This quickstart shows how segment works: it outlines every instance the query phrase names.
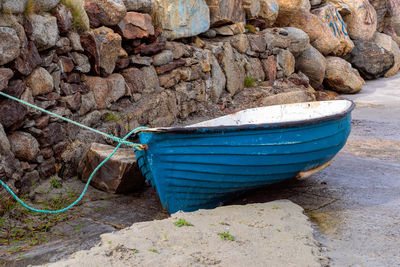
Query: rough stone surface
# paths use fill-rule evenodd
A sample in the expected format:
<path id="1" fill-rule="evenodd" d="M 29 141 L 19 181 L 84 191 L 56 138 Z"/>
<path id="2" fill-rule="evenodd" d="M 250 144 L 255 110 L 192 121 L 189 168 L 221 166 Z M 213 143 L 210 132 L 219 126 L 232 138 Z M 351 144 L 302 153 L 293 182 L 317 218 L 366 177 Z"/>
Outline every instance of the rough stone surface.
<path id="1" fill-rule="evenodd" d="M 128 39 L 132 39 L 148 37 L 155 34 L 154 29 L 152 22 L 151 16 L 147 14 L 143 14 L 135 12 L 128 12 L 124 18 L 118 23 L 118 27 L 124 38 Z"/>
<path id="2" fill-rule="evenodd" d="M 155 1 L 155 24 L 163 30 L 163 34 L 166 38 L 171 40 L 181 38 L 194 36 L 207 31 L 210 26 L 210 20 L 209 9 L 204 0 L 190 0 L 186 2 L 175 0 L 161 0 L 159 1 Z"/>
<path id="3" fill-rule="evenodd" d="M 130 93 L 140 93 L 143 89 L 145 86 L 145 82 L 143 78 L 143 74 L 140 69 L 134 68 L 130 68 L 123 70 L 121 73 L 125 80 Z"/>
<path id="4" fill-rule="evenodd" d="M 37 67 L 27 78 L 27 84 L 32 90 L 33 96 L 41 95 L 46 94 L 52 92 L 52 91 L 54 87 L 53 77 L 49 74 L 47 70 L 41 67 Z"/>
<path id="5" fill-rule="evenodd" d="M 0 68 L 0 91 L 3 91 L 8 85 L 9 80 L 13 77 L 14 73 L 11 69 L 7 68 Z"/>
<path id="6" fill-rule="evenodd" d="M 398 73 L 398 72 L 400 68 L 400 51 L 399 47 L 395 41 L 388 35 L 381 33 L 376 32 L 374 37 L 372 41 L 393 54 L 394 58 L 394 64 L 392 68 L 384 74 L 384 77 L 388 78 Z"/>
<path id="7" fill-rule="evenodd" d="M 263 35 L 261 34 L 248 34 L 247 36 L 249 44 L 250 49 L 255 52 L 259 52 L 261 53 L 266 51 L 267 45 L 267 41 Z"/>
<path id="8" fill-rule="evenodd" d="M 247 77 L 250 77 L 254 79 L 258 82 L 263 82 L 265 79 L 265 73 L 264 73 L 261 61 L 257 58 L 250 57 L 246 59 L 246 62 L 244 67 L 246 72 Z"/>
<path id="9" fill-rule="evenodd" d="M 280 17 L 276 24 L 277 25 L 283 27 L 289 26 L 301 29 L 309 36 L 311 45 L 312 45 L 324 55 L 330 54 L 340 49 L 341 42 L 339 38 L 337 38 L 327 22 L 319 17 L 307 11 L 303 10 L 299 10 L 291 16 L 284 16 Z"/>
<path id="10" fill-rule="evenodd" d="M 243 7 L 245 11 L 247 19 L 256 18 L 259 16 L 261 9 L 260 0 L 243 0 Z"/>
<path id="11" fill-rule="evenodd" d="M 69 31 L 73 24 L 73 18 L 71 10 L 63 5 L 58 5 L 57 7 L 52 10 L 52 14 L 57 18 L 57 21 L 60 32 L 64 32 L 63 33 L 69 32 Z"/>
<path id="12" fill-rule="evenodd" d="M 96 109 L 103 109 L 109 107 L 111 103 L 113 103 L 119 99 L 127 94 L 124 77 L 120 74 L 113 74 L 105 78 L 93 76 L 87 76 L 85 83 L 89 88 L 93 92 L 96 104 Z"/>
<path id="13" fill-rule="evenodd" d="M 85 8 L 88 14 L 90 19 L 91 19 L 95 16 L 99 21 L 101 25 L 108 26 L 112 26 L 116 25 L 123 19 L 127 12 L 123 0 L 93 0 L 85 2 L 87 7 L 88 3 L 95 3 L 97 6 L 98 14 L 97 12 L 93 14 L 92 9 Z"/>
<path id="14" fill-rule="evenodd" d="M 334 91 L 342 93 L 356 93 L 360 91 L 365 84 L 364 80 L 360 76 L 357 70 L 352 68 L 350 63 L 341 58 L 335 57 L 326 57 L 327 63 L 325 78 L 325 83 Z"/>
<path id="15" fill-rule="evenodd" d="M 49 11 L 54 8 L 59 4 L 60 0 L 35 0 L 34 2 L 34 6 L 36 10 L 45 11 Z"/>
<path id="16" fill-rule="evenodd" d="M 2 7 L 5 11 L 13 13 L 22 13 L 25 11 L 28 0 L 2 0 Z"/>
<path id="17" fill-rule="evenodd" d="M 295 67 L 295 59 L 292 53 L 286 50 L 280 50 L 280 51 L 277 56 L 277 62 L 278 70 L 282 70 L 283 71 L 285 76 L 287 77 L 294 73 Z"/>
<path id="18" fill-rule="evenodd" d="M 96 29 L 95 29 L 90 33 L 81 36 L 81 41 L 86 51 L 88 51 L 94 59 L 95 65 L 95 69 L 96 73 L 106 76 L 114 72 L 116 62 L 120 53 L 122 40 L 121 36 L 109 28 L 105 27 L 101 27 Z"/>
<path id="19" fill-rule="evenodd" d="M 73 31 L 69 31 L 67 34 L 70 41 L 71 45 L 73 51 L 83 52 L 84 50 L 81 44 L 80 37 L 80 36 L 77 32 Z"/>
<path id="20" fill-rule="evenodd" d="M 3 125 L 0 124 L 0 155 L 3 155 L 10 152 L 11 146 L 7 137 L 6 133 L 5 133 Z"/>
<path id="21" fill-rule="evenodd" d="M 5 27 L 0 27 L 0 65 L 3 65 L 8 63 L 17 58 L 20 54 L 20 45 L 21 47 L 20 40 L 16 32 L 13 28 Z"/>
<path id="22" fill-rule="evenodd" d="M 307 49 L 308 49 L 310 44 L 310 40 L 308 36 L 305 32 L 300 29 L 299 29 L 292 27 L 286 27 L 282 29 L 288 33 L 287 37 L 290 41 L 290 44 L 288 48 L 291 53 L 295 56 L 299 55 L 301 53 Z"/>
<path id="23" fill-rule="evenodd" d="M 260 10 L 259 17 L 263 19 L 266 23 L 265 27 L 271 26 L 274 24 L 278 16 L 279 10 L 279 5 L 277 1 L 275 0 L 260 0 Z"/>
<path id="24" fill-rule="evenodd" d="M 33 69 L 40 65 L 44 63 L 35 45 L 32 41 L 29 41 L 21 50 L 20 56 L 14 61 L 13 66 L 17 71 L 23 75 L 27 76 L 28 75 L 33 71 Z"/>
<path id="25" fill-rule="evenodd" d="M 224 51 L 224 53 L 221 62 L 220 62 L 225 73 L 227 81 L 227 83 L 226 87 L 228 91 L 231 95 L 233 95 L 238 91 L 244 88 L 244 73 L 241 72 L 237 63 L 234 56 L 233 50 L 230 44 L 229 43 L 225 43 L 223 47 Z"/>
<path id="26" fill-rule="evenodd" d="M 361 0 L 344 0 L 340 2 L 336 2 L 336 8 L 341 9 L 343 8 L 343 5 L 345 5 L 349 12 L 349 13 L 343 16 L 344 21 L 347 26 L 349 36 L 354 40 L 371 40 L 377 28 L 377 14 L 374 8 L 369 1 Z"/>
<path id="27" fill-rule="evenodd" d="M 127 193 L 139 188 L 143 185 L 144 179 L 136 162 L 136 156 L 132 149 L 128 148 L 120 148 L 114 155 L 95 175 L 92 180 L 91 185 L 97 188 L 110 193 Z M 82 169 L 80 176 L 83 181 L 87 181 L 90 175 L 93 171 L 114 149 L 115 147 L 96 143 L 93 143 L 88 152 L 81 162 L 79 169 Z"/>
<path id="28" fill-rule="evenodd" d="M 150 66 L 146 67 L 142 67 L 141 70 L 143 74 L 144 86 L 143 91 L 146 93 L 151 93 L 155 91 L 158 91 L 160 88 L 159 80 L 155 69 L 153 66 Z"/>
<path id="29" fill-rule="evenodd" d="M 10 99 L 3 99 L 5 100 L 0 100 L 0 114 L 2 114 L 2 116 L 0 116 L 0 122 L 6 129 L 11 127 L 15 125 L 20 125 L 23 121 L 27 112 L 26 107 Z"/>
<path id="30" fill-rule="evenodd" d="M 91 68 L 91 66 L 88 58 L 86 55 L 75 52 L 71 52 L 72 58 L 75 64 L 75 69 L 80 72 L 82 73 L 86 73 L 90 72 Z"/>
<path id="31" fill-rule="evenodd" d="M 375 79 L 381 77 L 391 69 L 394 65 L 394 57 L 392 53 L 373 42 L 359 40 L 354 42 L 355 43 L 355 47 L 351 53 L 347 58 L 350 63 L 360 72 L 364 79 Z"/>
<path id="32" fill-rule="evenodd" d="M 269 84 L 271 87 L 274 83 L 276 79 L 277 73 L 277 68 L 276 64 L 277 64 L 274 56 L 270 56 L 266 59 L 264 59 L 260 62 L 262 62 L 262 66 L 265 74 L 265 78 L 268 82 L 269 80 Z"/>
<path id="33" fill-rule="evenodd" d="M 153 12 L 155 1 L 153 0 L 123 0 L 125 4 L 127 11 L 133 11 L 145 13 L 152 14 Z"/>
<path id="34" fill-rule="evenodd" d="M 237 34 L 241 34 L 245 32 L 245 30 L 244 23 L 240 22 L 238 23 L 231 24 L 227 25 L 225 25 L 218 27 L 212 29 L 214 30 L 217 35 L 226 36 L 232 36 Z"/>
<path id="35" fill-rule="evenodd" d="M 159 66 L 167 64 L 173 61 L 173 52 L 169 50 L 165 50 L 159 53 L 154 56 L 153 57 L 153 65 L 155 66 Z"/>
<path id="36" fill-rule="evenodd" d="M 323 82 L 325 76 L 326 66 L 326 60 L 324 56 L 316 49 L 311 45 L 310 48 L 306 50 L 302 53 L 296 58 L 296 71 L 300 71 L 304 74 L 309 78 L 310 84 L 313 88 L 318 88 Z"/>
<path id="37" fill-rule="evenodd" d="M 28 19 L 31 25 L 32 29 L 31 39 L 35 44 L 39 51 L 45 50 L 54 46 L 58 40 L 59 34 L 56 17 L 50 15 L 46 13 L 42 15 L 33 14 L 29 15 Z"/>
<path id="38" fill-rule="evenodd" d="M 17 131 L 19 132 L 15 132 L 8 136 L 12 151 L 18 159 L 22 160 L 31 161 L 35 159 L 39 152 L 39 144 L 35 138 L 31 135 L 25 132 L 21 132 Z"/>
<path id="39" fill-rule="evenodd" d="M 335 38 L 333 38 L 331 42 L 337 43 L 338 39 L 341 44 L 334 49 L 333 54 L 337 56 L 344 56 L 350 52 L 354 48 L 354 44 L 351 40 L 344 21 L 342 17 L 338 11 L 336 7 L 330 4 L 328 4 L 316 9 L 312 10 L 312 13 L 317 16 L 320 20 L 325 21 L 328 25 Z M 327 29 L 325 25 L 322 29 L 326 34 Z M 325 52 L 322 50 L 321 48 L 321 52 Z M 330 34 L 331 38 L 333 36 Z"/>
<path id="40" fill-rule="evenodd" d="M 243 0 L 206 0 L 208 6 L 210 10 L 210 21 L 211 27 L 213 27 L 231 23 L 240 22 L 245 22 L 246 17 L 245 12 L 243 8 Z"/>
<path id="41" fill-rule="evenodd" d="M 240 34 L 233 36 L 230 42 L 233 48 L 235 48 L 238 52 L 242 53 L 246 53 L 246 52 L 249 48 L 249 41 L 246 34 Z"/>
<path id="42" fill-rule="evenodd" d="M 288 13 L 297 11 L 300 9 L 308 10 L 309 11 L 311 7 L 310 4 L 311 3 L 307 0 L 277 0 L 277 2 L 279 6 L 279 13 L 282 13 L 282 15 L 288 15 Z"/>
<path id="43" fill-rule="evenodd" d="M 303 213 L 303 208 L 286 200 L 260 204 L 254 204 L 243 206 L 230 206 L 222 207 L 212 210 L 202 210 L 191 213 L 178 212 L 168 219 L 149 222 L 137 223 L 130 227 L 119 232 L 103 235 L 99 244 L 88 251 L 80 251 L 69 258 L 52 264 L 48 264 L 49 267 L 60 266 L 114 265 L 119 266 L 187 266 L 194 265 L 244 266 L 250 263 L 255 266 L 306 266 L 315 267 L 321 265 L 319 248 L 313 237 L 313 229 L 308 219 Z M 177 228 L 173 223 L 180 219 L 184 219 L 194 226 Z M 234 241 L 224 240 L 217 235 L 228 231 L 234 237 Z M 269 240 L 268 246 L 273 253 L 265 253 L 265 239 Z M 190 246 L 182 245 L 189 243 L 194 244 Z M 133 250 L 140 251 L 136 255 Z M 241 254 L 237 251 L 246 251 Z"/>
<path id="44" fill-rule="evenodd" d="M 376 11 L 377 13 L 377 28 L 378 32 L 382 32 L 385 26 L 386 22 L 386 16 L 390 14 L 388 14 L 389 10 L 388 3 L 386 0 L 371 0 L 369 1 Z"/>
<path id="45" fill-rule="evenodd" d="M 213 55 L 212 57 L 212 68 L 211 72 L 212 76 L 211 100 L 216 103 L 219 99 L 226 86 L 226 78 L 224 73 L 217 60 Z"/>

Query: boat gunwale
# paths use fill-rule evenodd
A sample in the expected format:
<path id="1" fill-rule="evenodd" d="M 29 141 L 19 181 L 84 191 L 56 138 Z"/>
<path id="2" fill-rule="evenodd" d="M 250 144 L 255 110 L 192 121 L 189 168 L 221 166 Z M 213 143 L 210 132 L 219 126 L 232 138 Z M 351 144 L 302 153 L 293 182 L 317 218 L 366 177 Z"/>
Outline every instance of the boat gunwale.
<path id="1" fill-rule="evenodd" d="M 305 126 L 334 120 L 343 118 L 350 114 L 355 108 L 355 103 L 351 100 L 343 99 L 330 100 L 333 101 L 343 101 L 343 100 L 351 102 L 351 106 L 342 112 L 317 118 L 286 122 L 268 123 L 252 124 L 234 125 L 212 126 L 197 126 L 193 127 L 185 126 L 171 127 L 149 128 L 141 130 L 139 133 L 168 133 L 172 134 L 177 133 L 204 133 L 212 131 L 213 132 L 220 132 L 227 131 L 232 132 L 242 130 L 256 130 L 264 128 L 283 129 L 287 128 Z M 304 102 L 307 103 L 314 103 L 312 102 Z"/>

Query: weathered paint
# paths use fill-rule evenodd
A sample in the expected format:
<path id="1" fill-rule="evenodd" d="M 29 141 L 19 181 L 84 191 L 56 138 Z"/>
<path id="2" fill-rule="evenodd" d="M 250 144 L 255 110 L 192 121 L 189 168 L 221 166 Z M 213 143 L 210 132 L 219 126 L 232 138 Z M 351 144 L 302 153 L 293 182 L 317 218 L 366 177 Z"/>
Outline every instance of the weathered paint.
<path id="1" fill-rule="evenodd" d="M 275 109 L 285 117 L 285 110 L 289 110 L 286 105 L 262 108 L 262 122 L 251 124 L 253 120 L 242 120 L 243 125 L 228 124 L 211 127 L 207 127 L 200 124 L 184 128 L 174 128 L 152 129 L 141 132 L 139 136 L 142 144 L 147 144 L 149 149 L 145 151 L 137 151 L 138 163 L 147 179 L 157 190 L 162 204 L 171 213 L 181 210 L 186 211 L 192 211 L 202 208 L 213 208 L 226 201 L 243 191 L 279 182 L 296 176 L 299 172 L 317 168 L 330 161 L 344 145 L 350 132 L 351 126 L 351 111 L 353 107 L 351 101 L 341 100 L 297 105 L 297 114 L 305 114 L 303 118 L 309 118 L 309 114 L 319 110 L 319 115 L 303 121 L 300 115 L 297 120 L 280 123 L 268 116 Z M 235 114 L 230 122 L 234 122 L 241 115 Z M 325 110 L 328 105 L 332 105 L 330 110 Z M 222 121 L 227 120 L 229 116 L 225 116 Z M 250 114 L 243 110 L 242 114 Z M 211 125 L 208 121 L 203 125 Z M 215 119 L 215 123 L 222 122 Z"/>

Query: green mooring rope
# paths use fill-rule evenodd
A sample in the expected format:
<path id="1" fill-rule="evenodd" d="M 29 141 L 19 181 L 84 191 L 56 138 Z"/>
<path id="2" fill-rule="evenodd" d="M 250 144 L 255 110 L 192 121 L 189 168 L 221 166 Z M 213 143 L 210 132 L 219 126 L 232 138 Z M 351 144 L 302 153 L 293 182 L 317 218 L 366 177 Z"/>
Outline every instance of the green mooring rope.
<path id="1" fill-rule="evenodd" d="M 127 141 L 126 140 L 129 136 L 147 128 L 148 127 L 139 127 L 133 130 L 127 135 L 122 139 L 109 134 L 105 133 L 82 124 L 61 116 L 52 112 L 46 110 L 37 106 L 22 100 L 9 95 L 5 93 L 0 91 L 0 95 L 8 98 L 18 102 L 29 107 L 36 109 L 45 113 L 49 115 L 63 120 L 67 122 L 78 126 L 102 135 L 115 141 L 119 143 L 110 155 L 99 164 L 94 170 L 90 176 L 86 184 L 84 189 L 78 199 L 71 204 L 67 207 L 56 211 L 42 210 L 31 207 L 24 203 L 0 178 L 0 183 L 12 196 L 16 201 L 29 210 L 40 213 L 53 214 L 62 213 L 70 209 L 80 202 L 86 192 L 91 181 L 96 173 L 117 151 L 122 145 L 126 145 L 132 147 L 136 150 L 142 150 L 146 147 L 144 145 Z"/>

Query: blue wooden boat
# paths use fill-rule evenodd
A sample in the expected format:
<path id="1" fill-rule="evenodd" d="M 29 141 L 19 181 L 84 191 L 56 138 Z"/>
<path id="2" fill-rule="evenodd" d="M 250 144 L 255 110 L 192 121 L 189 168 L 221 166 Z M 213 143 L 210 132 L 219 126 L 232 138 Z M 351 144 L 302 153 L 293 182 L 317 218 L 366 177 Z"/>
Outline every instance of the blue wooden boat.
<path id="1" fill-rule="evenodd" d="M 237 113 L 197 124 L 184 127 L 156 128 L 144 130 L 139 133 L 140 143 L 148 145 L 146 150 L 136 152 L 139 165 L 146 178 L 157 190 L 162 204 L 171 214 L 180 211 L 192 211 L 213 208 L 231 199 L 237 193 L 275 183 L 298 176 L 304 176 L 319 170 L 326 166 L 345 144 L 351 130 L 351 112 L 355 105 L 347 99 L 273 106 L 245 110 Z"/>

